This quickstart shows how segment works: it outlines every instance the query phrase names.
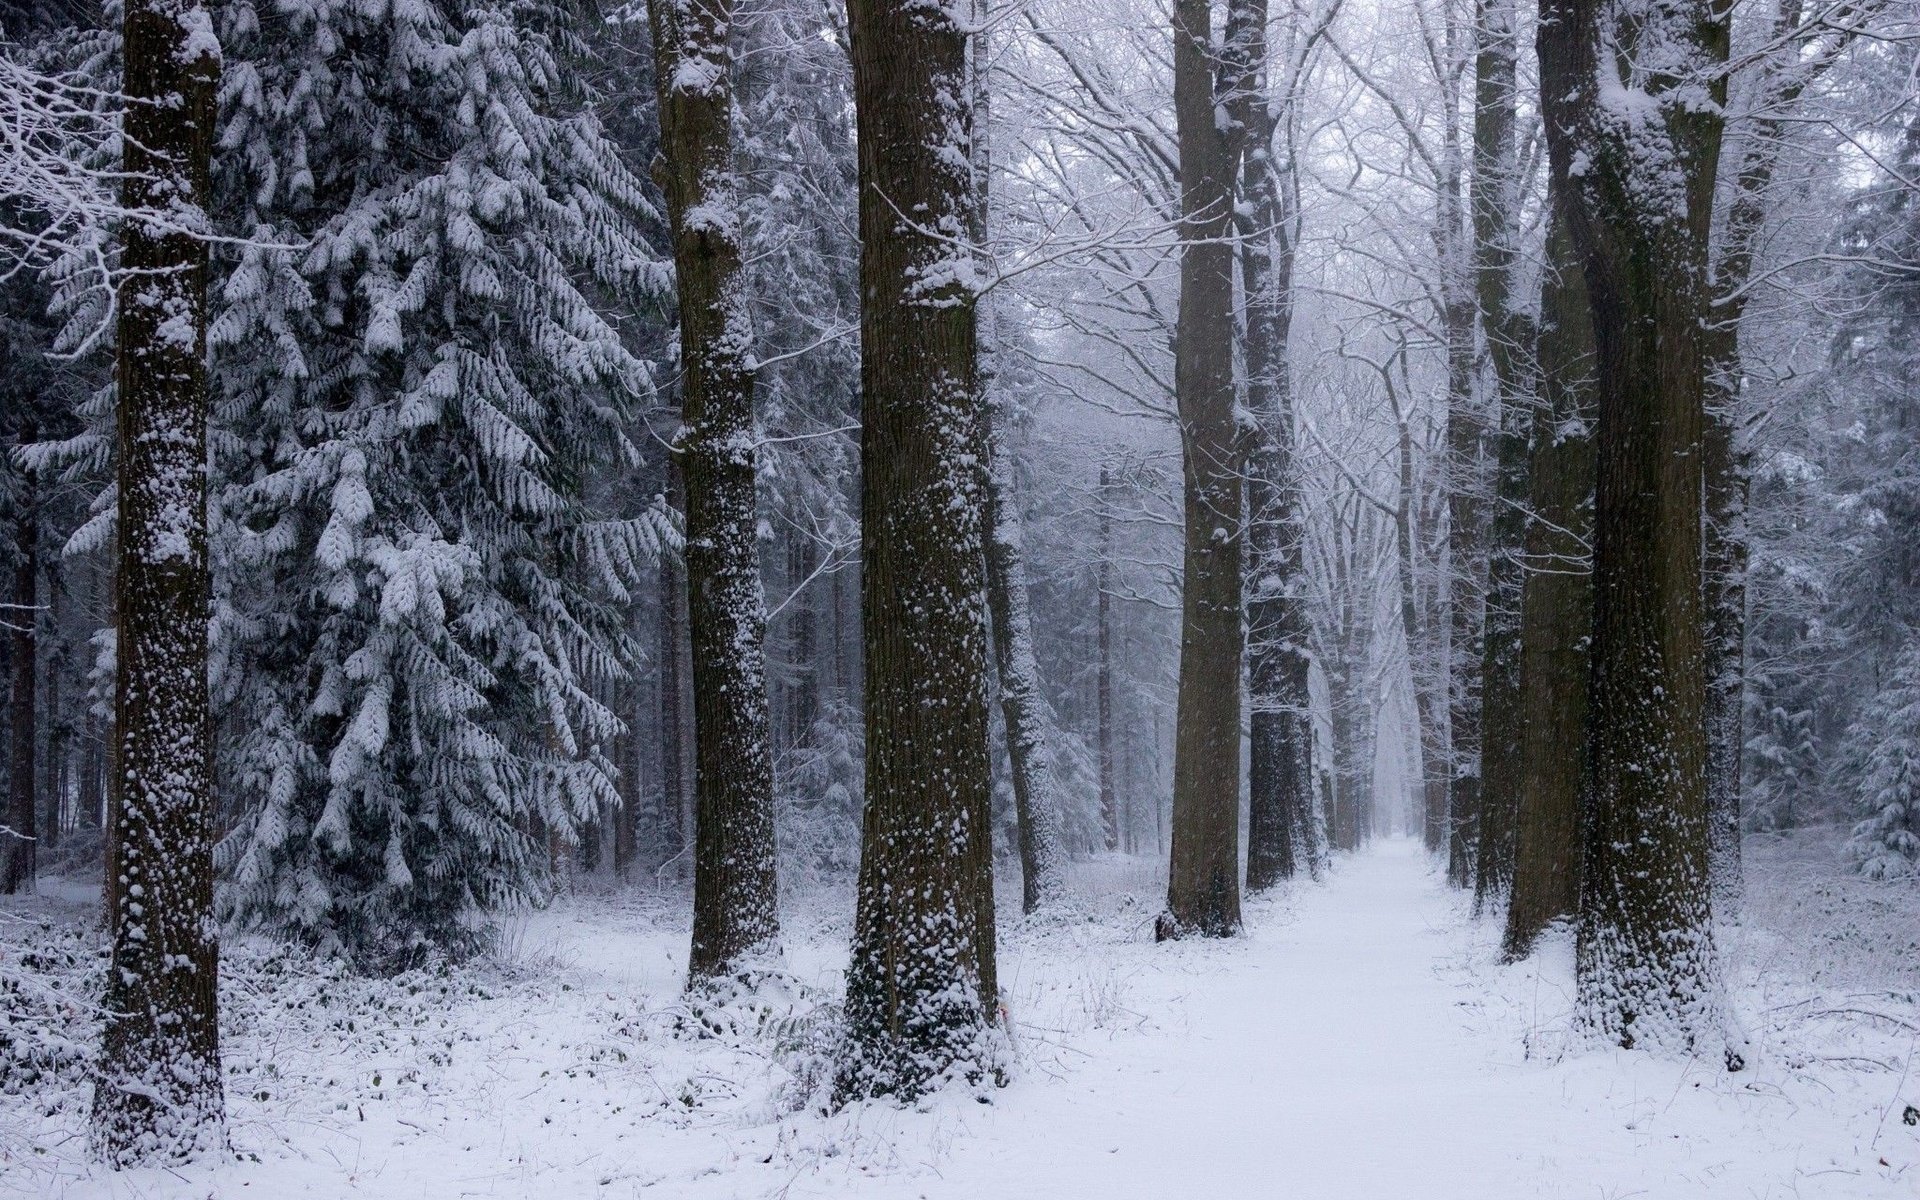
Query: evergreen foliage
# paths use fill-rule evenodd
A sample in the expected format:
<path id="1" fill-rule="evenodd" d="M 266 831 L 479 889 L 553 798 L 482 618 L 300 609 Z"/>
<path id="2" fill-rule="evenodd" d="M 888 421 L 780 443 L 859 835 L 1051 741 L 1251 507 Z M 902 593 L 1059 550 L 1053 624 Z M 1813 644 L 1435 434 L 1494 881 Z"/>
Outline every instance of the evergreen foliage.
<path id="1" fill-rule="evenodd" d="M 429 947 L 471 949 L 489 909 L 546 894 L 553 855 L 615 797 L 609 748 L 621 724 L 596 687 L 632 662 L 620 604 L 671 533 L 657 513 L 622 515 L 589 504 L 587 482 L 638 462 L 628 436 L 630 404 L 648 388 L 648 373 L 606 311 L 610 300 L 655 301 L 667 278 L 638 224 L 653 217 L 645 192 L 567 77 L 584 54 L 570 9 L 541 0 L 458 7 L 416 0 L 374 7 L 322 2 L 226 6 L 216 216 L 248 242 L 224 253 L 212 304 L 217 494 L 216 695 L 229 739 L 222 788 L 236 822 L 221 851 L 230 875 L 222 906 L 233 917 L 377 961 L 400 962 Z"/>

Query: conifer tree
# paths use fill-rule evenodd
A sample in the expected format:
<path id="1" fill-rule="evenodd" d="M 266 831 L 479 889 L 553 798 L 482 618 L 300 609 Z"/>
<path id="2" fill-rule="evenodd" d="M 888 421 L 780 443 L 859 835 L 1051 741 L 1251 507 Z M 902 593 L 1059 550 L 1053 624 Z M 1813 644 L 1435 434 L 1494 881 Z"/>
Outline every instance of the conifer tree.
<path id="1" fill-rule="evenodd" d="M 220 10 L 229 52 L 216 187 L 219 216 L 249 243 L 223 256 L 211 327 L 216 390 L 217 701 L 236 717 L 223 771 L 238 807 L 224 857 L 233 864 L 223 907 L 237 918 L 383 965 L 477 945 L 490 909 L 546 894 L 552 864 L 580 825 L 617 802 L 610 751 L 620 723 L 595 686 L 631 662 L 622 605 L 667 534 L 660 514 L 598 510 L 587 482 L 638 463 L 625 414 L 648 377 L 602 309 L 618 298 L 645 311 L 666 280 L 638 225 L 651 214 L 642 191 L 569 78 L 586 52 L 563 5 L 470 6 L 410 0 L 374 8 L 333 1 L 268 15 L 245 1 Z"/>

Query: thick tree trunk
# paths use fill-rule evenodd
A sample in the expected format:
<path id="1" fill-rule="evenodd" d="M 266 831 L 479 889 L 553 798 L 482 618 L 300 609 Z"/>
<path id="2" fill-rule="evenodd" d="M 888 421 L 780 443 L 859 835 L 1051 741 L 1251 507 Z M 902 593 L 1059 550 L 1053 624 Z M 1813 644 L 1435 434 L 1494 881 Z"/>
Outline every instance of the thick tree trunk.
<path id="1" fill-rule="evenodd" d="M 1311 662 L 1303 553 L 1304 517 L 1300 483 L 1294 459 L 1292 395 L 1287 359 L 1292 310 L 1293 253 L 1280 181 L 1273 158 L 1277 119 L 1266 86 L 1265 3 L 1248 4 L 1248 59 L 1256 69 L 1237 116 L 1246 128 L 1241 182 L 1252 229 L 1243 230 L 1240 261 L 1246 305 L 1244 357 L 1247 407 L 1255 424 L 1247 478 L 1248 530 L 1246 625 L 1250 752 L 1247 890 L 1261 892 L 1292 876 L 1301 859 L 1313 870 L 1312 724 L 1308 684 Z"/>
<path id="2" fill-rule="evenodd" d="M 93 1108 L 93 1145 L 111 1167 L 182 1160 L 222 1148 L 224 1114 L 217 1017 L 218 946 L 213 900 L 212 728 L 206 687 L 210 590 L 206 531 L 205 240 L 133 219 L 124 224 L 120 265 L 127 279 L 118 314 L 119 627 L 116 711 L 120 802 L 114 829 L 112 959 L 102 1004 L 105 1020 Z M 207 195 L 218 51 L 205 10 L 185 0 L 133 0 L 124 11 L 126 201 L 134 209 L 163 208 L 187 223 L 198 221 Z"/>
<path id="3" fill-rule="evenodd" d="M 37 667 L 38 531 L 31 495 L 25 497 L 17 524 L 17 543 L 21 554 L 14 568 L 8 608 L 0 612 L 0 624 L 8 626 L 10 691 L 8 793 L 4 831 L 0 831 L 0 894 L 16 894 L 33 889 L 39 847 L 36 688 Z M 33 434 L 23 432 L 23 445 Z"/>
<path id="4" fill-rule="evenodd" d="M 661 130 L 661 182 L 672 224 L 681 334 L 683 421 L 681 455 L 686 487 L 686 553 L 695 743 L 694 907 L 689 986 L 736 974 L 756 955 L 771 950 L 778 936 L 770 718 L 764 660 L 766 616 L 758 559 L 752 332 L 742 271 L 732 140 L 731 0 L 649 0 Z"/>
<path id="5" fill-rule="evenodd" d="M 977 456 L 981 442 L 977 384 L 974 263 L 951 239 L 974 220 L 967 10 L 895 0 L 853 0 L 849 7 L 859 154 L 862 316 L 862 551 L 866 680 L 866 808 L 846 1006 L 847 1036 L 834 1090 L 841 1100 L 874 1094 L 917 1095 L 954 1070 L 972 1076 L 991 1068 L 997 1007 L 992 894 L 984 548 Z"/>
<path id="6" fill-rule="evenodd" d="M 1705 376 L 1700 334 L 1708 315 L 1707 251 L 1725 95 L 1725 82 L 1711 82 L 1701 104 L 1698 79 L 1724 81 L 1729 16 L 1719 0 L 1695 0 L 1652 11 L 1634 23 L 1602 0 L 1547 0 L 1538 47 L 1553 171 L 1589 288 L 1596 347 L 1597 414 L 1593 632 L 1589 681 L 1588 755 L 1591 778 L 1585 825 L 1577 964 L 1577 1019 L 1596 1036 L 1626 1046 L 1692 1052 L 1723 1036 L 1708 887 L 1706 668 L 1702 612 L 1702 466 Z M 1617 74 L 1639 49 L 1656 46 L 1662 73 L 1633 78 L 1644 116 L 1630 126 L 1614 119 L 1601 94 L 1628 85 Z M 1620 47 L 1601 59 L 1600 45 Z"/>
<path id="7" fill-rule="evenodd" d="M 1522 556 L 1526 527 L 1528 436 L 1533 418 L 1531 363 L 1534 335 L 1532 323 L 1513 300 L 1513 275 L 1520 195 L 1516 156 L 1517 53 L 1515 0 L 1478 0 L 1472 208 L 1477 305 L 1499 407 L 1499 427 L 1493 434 L 1495 479 L 1488 540 L 1482 661 L 1483 707 L 1478 844 L 1474 866 L 1476 905 L 1504 898 L 1512 877 L 1523 715 L 1519 702 Z"/>
<path id="8" fill-rule="evenodd" d="M 1182 436 L 1185 508 L 1182 632 L 1177 702 L 1168 909 L 1156 926 L 1159 937 L 1230 935 L 1241 927 L 1238 834 L 1242 633 L 1242 439 L 1235 412 L 1232 215 L 1239 135 L 1218 114 L 1209 0 L 1176 0 L 1174 7 L 1174 96 L 1180 153 L 1182 224 L 1180 304 L 1175 337 L 1175 388 Z"/>
<path id="9" fill-rule="evenodd" d="M 1580 810 L 1585 779 L 1587 643 L 1591 630 L 1591 559 L 1593 472 L 1593 334 L 1584 279 L 1564 220 L 1551 213 L 1538 343 L 1539 408 L 1533 430 L 1522 611 L 1520 799 L 1515 819 L 1515 860 L 1503 947 L 1510 960 L 1524 957 L 1546 925 L 1576 912 L 1580 873 Z"/>

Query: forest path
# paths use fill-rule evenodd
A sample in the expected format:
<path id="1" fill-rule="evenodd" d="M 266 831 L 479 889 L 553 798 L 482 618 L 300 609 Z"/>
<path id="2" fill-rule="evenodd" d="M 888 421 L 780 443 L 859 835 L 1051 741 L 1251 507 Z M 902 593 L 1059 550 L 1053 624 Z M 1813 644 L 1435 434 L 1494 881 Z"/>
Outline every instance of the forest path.
<path id="1" fill-rule="evenodd" d="M 1532 1195 L 1531 1188 L 1500 1189 L 1498 1179 L 1552 1178 L 1547 1160 L 1566 1110 L 1531 1094 L 1492 1060 L 1519 1058 L 1519 1047 L 1490 1044 L 1468 1029 L 1469 993 L 1447 975 L 1445 960 L 1459 953 L 1459 914 L 1415 841 L 1392 841 L 1342 861 L 1324 886 L 1295 886 L 1288 911 L 1251 906 L 1245 943 L 1222 956 L 1217 945 L 1173 948 L 1195 959 L 1181 991 L 1150 1009 L 1185 1026 L 1114 1045 L 1114 1054 L 1084 1065 L 1058 1086 L 1010 1105 L 1009 1122 L 983 1134 L 952 1167 L 983 1170 L 981 1194 L 1110 1197 L 1423 1197 Z M 993 1162 L 1057 1171 L 1058 1191 L 1015 1178 L 991 1179 Z"/>
<path id="2" fill-rule="evenodd" d="M 1342 860 L 1325 885 L 1299 885 L 1280 903 L 1250 905 L 1247 935 L 1236 942 L 1146 947 L 1112 1003 L 1139 1016 L 1142 1035 L 1123 1034 L 1069 1063 L 1061 1079 L 1024 1079 L 992 1107 L 954 1115 L 959 1126 L 927 1165 L 935 1177 L 895 1178 L 873 1191 L 889 1196 L 1013 1198 L 1399 1200 L 1717 1196 L 1759 1197 L 1845 1193 L 1782 1191 L 1724 1175 L 1735 1156 L 1759 1147 L 1745 1107 L 1697 1090 L 1698 1068 L 1603 1052 L 1554 1064 L 1525 1058 L 1520 1035 L 1528 1026 L 1564 1025 L 1566 989 L 1525 976 L 1532 997 L 1494 999 L 1485 987 L 1491 952 L 1414 841 L 1389 841 Z M 817 1195 L 871 1195 L 865 1186 Z"/>

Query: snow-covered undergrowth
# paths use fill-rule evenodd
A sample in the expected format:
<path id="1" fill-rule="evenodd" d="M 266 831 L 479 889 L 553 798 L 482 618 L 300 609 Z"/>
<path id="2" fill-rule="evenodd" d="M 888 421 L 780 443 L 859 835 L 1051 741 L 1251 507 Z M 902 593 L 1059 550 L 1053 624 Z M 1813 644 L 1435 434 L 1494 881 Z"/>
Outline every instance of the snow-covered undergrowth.
<path id="1" fill-rule="evenodd" d="M 1247 937 L 1220 944 L 1151 945 L 1159 867 L 1118 858 L 1076 866 L 1076 910 L 1041 924 L 1002 919 L 1002 974 L 1019 1070 L 1009 1086 L 979 1095 L 956 1089 L 909 1110 L 878 1102 L 824 1115 L 819 1103 L 852 905 L 846 892 L 809 893 L 788 904 L 788 971 L 719 1009 L 682 998 L 687 904 L 673 893 L 584 894 L 511 924 L 492 960 L 368 981 L 271 945 L 229 942 L 223 966 L 223 1028 L 233 1158 L 217 1164 L 113 1175 L 88 1164 L 84 1135 L 101 945 L 89 908 L 69 895 L 14 903 L 0 918 L 0 1192 L 49 1197 L 368 1196 L 690 1197 L 1316 1197 L 1835 1197 L 1920 1195 L 1920 1129 L 1903 1122 L 1920 1084 L 1909 1072 L 1920 1014 L 1920 892 L 1849 877 L 1828 831 L 1752 842 L 1749 917 L 1725 934 L 1734 997 L 1757 1051 L 1746 1073 L 1567 1045 L 1572 952 L 1563 939 L 1526 964 L 1500 965 L 1493 922 L 1473 922 L 1408 846 L 1393 843 L 1339 865 L 1332 882 L 1249 904 Z"/>

